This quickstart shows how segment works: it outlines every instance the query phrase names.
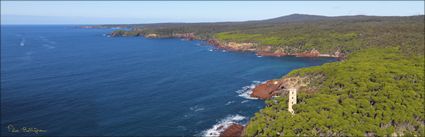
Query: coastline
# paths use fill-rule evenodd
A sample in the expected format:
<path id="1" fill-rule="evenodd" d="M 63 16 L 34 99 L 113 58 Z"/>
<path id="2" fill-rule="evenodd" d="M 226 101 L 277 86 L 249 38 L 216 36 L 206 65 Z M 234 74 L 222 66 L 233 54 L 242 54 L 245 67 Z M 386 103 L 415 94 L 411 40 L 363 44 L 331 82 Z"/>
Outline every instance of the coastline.
<path id="1" fill-rule="evenodd" d="M 198 40 L 206 42 L 211 46 L 224 50 L 240 52 L 251 52 L 260 57 L 265 56 L 280 57 L 287 56 L 316 58 L 323 57 L 336 58 L 338 63 L 331 63 L 314 67 L 306 67 L 294 70 L 280 78 L 266 81 L 259 85 L 255 86 L 247 96 L 266 100 L 272 98 L 277 100 L 264 101 L 269 104 L 255 114 L 245 126 L 234 122 L 225 129 L 220 128 L 218 136 L 250 136 L 299 135 L 333 135 L 343 133 L 340 135 L 362 135 L 366 136 L 370 134 L 387 135 L 402 134 L 406 131 L 421 134 L 418 127 L 409 129 L 397 125 L 400 121 L 388 125 L 394 129 L 389 131 L 378 121 L 366 121 L 360 117 L 355 117 L 356 113 L 332 113 L 330 109 L 323 109 L 323 107 L 329 107 L 328 104 L 338 98 L 347 97 L 355 99 L 344 100 L 339 99 L 336 107 L 331 107 L 335 109 L 339 107 L 350 109 L 348 110 L 367 111 L 367 108 L 357 108 L 351 109 L 352 104 L 362 104 L 364 100 L 372 100 L 372 110 L 383 111 L 390 114 L 398 115 L 392 112 L 373 107 L 376 102 L 364 94 L 380 98 L 387 97 L 381 94 L 371 94 L 370 91 L 384 93 L 388 92 L 383 88 L 371 88 L 367 85 L 376 85 L 376 78 L 384 78 L 388 80 L 383 83 L 398 85 L 398 81 L 403 81 L 418 92 L 424 90 L 407 79 L 402 79 L 406 74 L 402 72 L 409 72 L 412 79 L 421 81 L 420 72 L 407 71 L 407 68 L 422 69 L 417 63 L 423 55 L 420 39 L 412 39 L 414 43 L 407 43 L 408 45 L 413 44 L 412 49 L 407 46 L 397 46 L 397 43 L 405 43 L 400 39 L 391 39 L 391 43 L 384 43 L 388 41 L 387 35 L 375 35 L 385 29 L 367 31 L 363 28 L 355 29 L 365 33 L 358 33 L 350 31 L 343 31 L 346 33 L 326 33 L 329 42 L 323 42 L 321 46 L 315 47 L 313 43 L 305 47 L 295 45 L 287 46 L 278 46 L 260 45 L 261 41 L 257 43 L 250 43 L 253 34 L 237 33 L 231 37 L 218 37 L 214 32 L 202 31 L 197 36 L 193 33 L 160 31 L 130 28 L 130 31 L 116 30 L 109 34 L 110 37 L 142 37 L 155 39 L 159 38 L 174 38 L 188 40 Z M 320 111 L 336 117 L 350 117 L 354 119 L 344 119 L 345 122 L 363 122 L 375 127 L 376 131 L 361 130 L 357 132 L 352 131 L 334 132 L 332 127 L 324 125 L 316 125 L 314 127 L 326 130 L 313 133 L 294 131 L 291 126 L 295 125 L 308 132 L 311 128 L 302 125 L 310 121 L 303 119 L 299 123 L 300 117 L 316 118 L 312 115 Z M 290 98 L 286 98 L 289 89 L 300 92 L 299 100 L 304 104 L 317 107 L 310 108 L 300 105 L 303 110 L 294 112 L 290 106 Z M 421 111 L 407 111 L 408 115 L 401 116 L 410 120 L 409 125 L 416 124 L 423 126 L 417 119 L 408 116 L 413 116 Z M 394 35 L 414 34 L 420 38 L 422 32 L 410 31 L 403 32 L 393 31 Z M 387 27 L 398 27 L 399 23 L 381 26 L 369 22 L 364 23 L 378 28 Z M 401 65 L 398 60 L 402 60 L 411 65 L 408 67 L 387 67 Z M 389 97 L 389 102 L 380 102 L 385 105 L 395 104 L 398 100 Z M 402 94 L 405 89 L 396 87 L 392 92 Z M 354 84 L 350 82 L 353 78 L 358 79 L 364 84 Z M 274 127 L 280 127 L 277 132 L 267 132 Z M 421 99 L 417 96 L 405 99 L 409 102 L 416 102 L 408 99 Z M 330 50 L 326 47 L 329 43 L 335 43 Z M 291 125 L 285 122 L 281 125 L 283 119 L 290 121 Z M 354 94 L 351 90 L 355 90 L 363 94 Z M 328 122 L 335 122 L 330 119 L 322 119 Z M 289 112 L 280 113 L 280 110 L 288 110 Z M 396 77 L 385 72 L 393 72 Z M 387 116 L 380 118 L 395 119 Z M 362 126 L 357 123 L 350 126 Z M 406 110 L 405 106 L 397 109 Z M 313 38 L 320 41 L 322 37 Z M 321 36 L 321 34 L 312 34 L 316 36 Z M 411 107 L 420 107 L 418 104 Z M 400 70 L 395 72 L 391 69 Z M 340 94 L 329 94 L 336 92 Z M 285 40 L 286 37 L 279 37 Z M 328 53 L 321 53 L 317 50 Z M 297 32 L 298 30 L 289 29 Z"/>
<path id="2" fill-rule="evenodd" d="M 154 39 L 170 38 L 186 40 L 190 41 L 195 40 L 199 40 L 205 42 L 209 45 L 219 49 L 235 52 L 251 52 L 258 56 L 281 57 L 291 56 L 298 57 L 321 58 L 323 57 L 328 58 L 335 58 L 340 61 L 345 59 L 345 54 L 340 52 L 339 50 L 332 54 L 323 54 L 316 50 L 307 51 L 295 53 L 285 53 L 283 49 L 273 51 L 270 46 L 266 46 L 266 48 L 255 48 L 254 43 L 222 42 L 218 40 L 213 38 L 207 39 L 202 39 L 194 35 L 194 33 L 184 33 L 182 34 L 174 34 L 170 36 L 162 36 L 157 34 L 137 35 L 145 38 Z M 288 94 L 288 88 L 298 87 L 296 89 L 307 86 L 305 79 L 307 78 L 292 77 L 288 77 L 285 75 L 281 78 L 268 80 L 262 83 L 255 86 L 252 91 L 249 95 L 250 97 L 260 99 L 264 101 L 270 99 L 275 96 L 284 96 Z M 244 125 L 237 123 L 232 123 L 226 127 L 219 127 L 222 128 L 218 136 L 223 137 L 229 136 L 236 137 L 244 136 L 245 131 L 248 124 Z M 117 34 L 115 31 L 107 35 L 110 37 L 132 37 L 128 35 Z"/>
<path id="3" fill-rule="evenodd" d="M 234 42 L 230 41 L 228 42 L 219 40 L 215 38 L 202 38 L 198 36 L 193 33 L 174 33 L 170 35 L 162 35 L 154 33 L 150 33 L 144 34 L 131 31 L 118 31 L 114 31 L 107 35 L 113 37 L 142 37 L 155 39 L 166 38 L 174 38 L 186 40 L 198 40 L 203 41 L 217 48 L 229 51 L 240 52 L 252 52 L 258 56 L 284 57 L 284 56 L 307 57 L 315 58 L 316 57 L 322 57 L 337 58 L 338 60 L 342 60 L 346 58 L 346 53 L 341 52 L 339 49 L 334 52 L 330 53 L 320 53 L 318 50 L 314 49 L 297 52 L 286 52 L 285 48 L 280 47 L 276 48 L 272 46 L 264 45 L 260 45 L 256 43 L 250 43 Z M 91 27 L 83 26 L 79 28 L 97 28 L 95 27 Z M 294 49 L 296 51 L 300 49 Z"/>

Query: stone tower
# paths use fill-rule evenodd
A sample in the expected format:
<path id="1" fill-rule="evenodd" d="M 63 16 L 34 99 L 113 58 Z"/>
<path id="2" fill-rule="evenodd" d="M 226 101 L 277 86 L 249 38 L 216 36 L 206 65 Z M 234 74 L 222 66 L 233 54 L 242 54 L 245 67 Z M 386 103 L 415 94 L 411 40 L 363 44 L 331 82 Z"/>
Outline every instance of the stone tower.
<path id="1" fill-rule="evenodd" d="M 293 114 L 294 114 L 294 110 L 293 110 L 292 106 L 297 103 L 297 89 L 295 88 L 289 88 L 288 91 L 289 89 L 289 94 L 288 107 L 288 111 L 292 113 Z"/>

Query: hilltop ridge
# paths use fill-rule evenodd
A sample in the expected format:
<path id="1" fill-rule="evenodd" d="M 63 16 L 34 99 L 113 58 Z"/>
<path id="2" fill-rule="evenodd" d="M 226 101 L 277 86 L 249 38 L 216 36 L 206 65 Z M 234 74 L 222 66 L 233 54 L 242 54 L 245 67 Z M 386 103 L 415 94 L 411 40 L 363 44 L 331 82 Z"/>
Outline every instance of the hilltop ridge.
<path id="1" fill-rule="evenodd" d="M 423 54 L 424 50 L 423 43 L 424 15 L 412 16 L 366 16 L 362 15 L 329 17 L 325 16 L 298 14 L 292 14 L 290 15 L 264 20 L 237 22 L 195 23 L 172 23 L 144 24 L 97 26 L 98 27 L 116 27 L 127 28 L 131 30 L 118 30 L 111 33 L 111 36 L 141 36 L 151 38 L 174 38 L 193 39 L 209 41 L 216 46 L 237 51 L 252 51 L 264 56 L 270 55 L 271 56 L 298 55 L 317 56 L 321 55 L 338 57 L 362 49 L 372 47 L 399 47 L 408 54 Z M 252 45 L 250 46 L 233 46 L 235 45 Z"/>

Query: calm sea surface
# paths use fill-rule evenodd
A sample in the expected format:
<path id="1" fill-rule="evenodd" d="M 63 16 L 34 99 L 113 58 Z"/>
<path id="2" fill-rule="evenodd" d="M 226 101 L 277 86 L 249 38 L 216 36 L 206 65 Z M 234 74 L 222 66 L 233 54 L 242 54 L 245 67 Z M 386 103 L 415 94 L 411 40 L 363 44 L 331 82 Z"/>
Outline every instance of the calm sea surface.
<path id="1" fill-rule="evenodd" d="M 207 133 L 215 133 L 218 126 L 233 122 L 245 124 L 253 114 L 265 106 L 263 101 L 247 98 L 244 94 L 257 83 L 280 77 L 294 69 L 318 65 L 336 60 L 327 58 L 259 57 L 251 53 L 228 52 L 214 48 L 201 41 L 185 41 L 177 39 L 147 39 L 139 37 L 123 37 L 111 38 L 103 35 L 112 31 L 111 29 L 80 29 L 73 26 L 1 26 L 1 135 L 59 135 L 64 136 L 89 135 L 203 135 Z M 36 134 L 23 132 L 22 127 L 41 129 L 47 131 Z M 11 132 L 11 127 L 22 132 Z"/>

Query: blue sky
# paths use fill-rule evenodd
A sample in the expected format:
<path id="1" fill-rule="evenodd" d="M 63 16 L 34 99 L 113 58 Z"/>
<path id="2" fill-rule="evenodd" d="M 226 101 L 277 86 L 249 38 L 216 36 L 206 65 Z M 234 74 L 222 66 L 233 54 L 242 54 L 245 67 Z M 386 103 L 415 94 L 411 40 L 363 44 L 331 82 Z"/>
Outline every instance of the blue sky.
<path id="1" fill-rule="evenodd" d="M 103 24 L 126 23 L 145 23 L 168 22 L 207 22 L 255 20 L 272 18 L 291 14 L 295 13 L 332 16 L 351 15 L 367 15 L 390 16 L 403 16 L 424 14 L 424 1 L 340 1 L 307 1 L 303 2 L 287 1 L 208 1 L 126 1 L 124 2 L 110 1 L 14 1 L 1 1 L 1 24 Z"/>

